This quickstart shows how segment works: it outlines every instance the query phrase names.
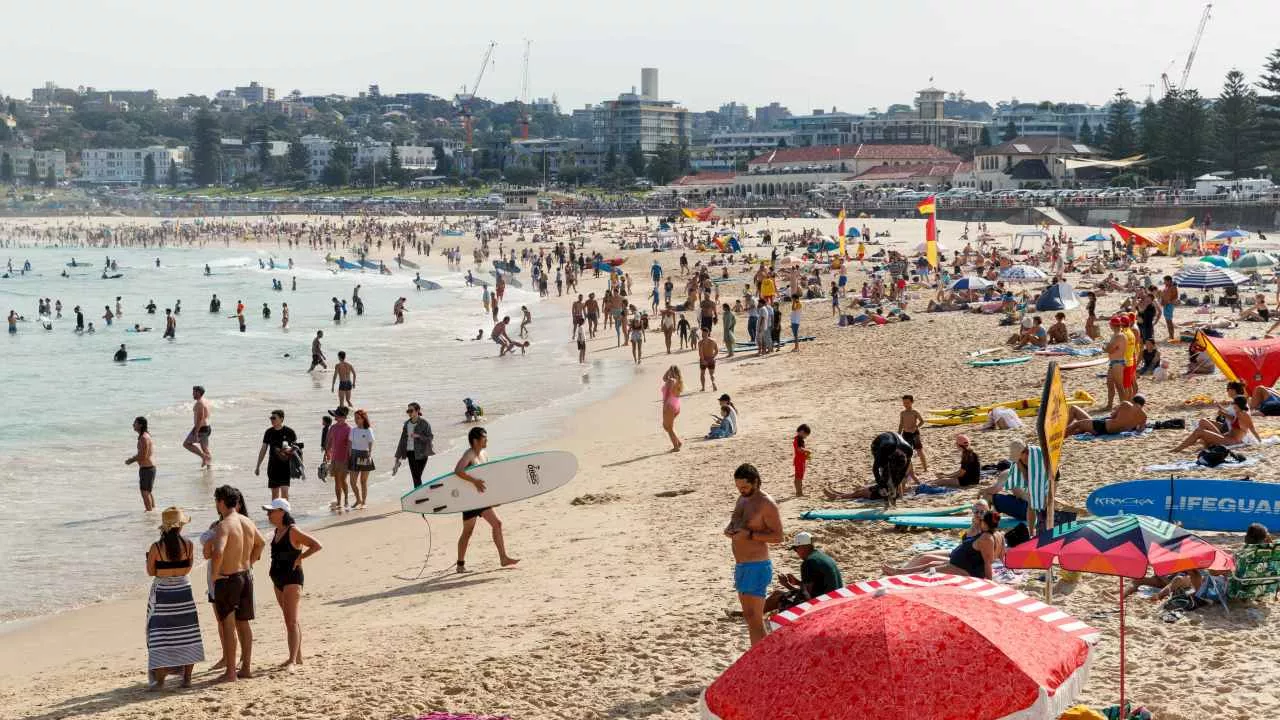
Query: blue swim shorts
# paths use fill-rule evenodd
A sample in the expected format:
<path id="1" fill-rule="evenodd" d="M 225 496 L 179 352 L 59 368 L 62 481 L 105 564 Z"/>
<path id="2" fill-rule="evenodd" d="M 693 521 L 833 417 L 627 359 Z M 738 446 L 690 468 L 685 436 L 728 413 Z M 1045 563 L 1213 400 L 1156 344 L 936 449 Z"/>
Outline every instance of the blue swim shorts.
<path id="1" fill-rule="evenodd" d="M 735 589 L 739 594 L 756 596 L 762 598 L 766 597 L 768 588 L 773 576 L 773 569 L 771 560 L 763 560 L 743 563 L 736 563 L 734 571 L 734 581 Z"/>
<path id="2" fill-rule="evenodd" d="M 1174 315 L 1174 304 L 1166 304 L 1161 307 L 1164 319 L 1172 319 Z"/>

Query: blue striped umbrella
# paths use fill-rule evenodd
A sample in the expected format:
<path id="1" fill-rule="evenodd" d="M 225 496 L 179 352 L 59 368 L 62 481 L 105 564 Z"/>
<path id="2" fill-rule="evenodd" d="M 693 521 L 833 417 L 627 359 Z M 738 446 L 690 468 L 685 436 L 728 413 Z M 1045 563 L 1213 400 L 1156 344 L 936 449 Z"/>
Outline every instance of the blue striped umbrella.
<path id="1" fill-rule="evenodd" d="M 1202 289 L 1222 287 L 1236 286 L 1248 281 L 1244 275 L 1229 269 L 1216 267 L 1210 264 L 1202 262 L 1197 262 L 1189 265 L 1178 272 L 1174 277 L 1174 284 L 1180 287 L 1198 288 Z"/>
<path id="2" fill-rule="evenodd" d="M 950 286 L 950 290 L 985 290 L 993 285 L 993 283 L 983 278 L 974 276 L 966 276 L 955 280 Z"/>
<path id="3" fill-rule="evenodd" d="M 1044 282 L 1048 280 L 1048 275 L 1043 271 L 1035 267 L 1026 265 L 1015 265 L 1002 271 L 999 276 L 1003 280 L 1010 282 L 1025 282 L 1029 283 L 1036 282 Z"/>

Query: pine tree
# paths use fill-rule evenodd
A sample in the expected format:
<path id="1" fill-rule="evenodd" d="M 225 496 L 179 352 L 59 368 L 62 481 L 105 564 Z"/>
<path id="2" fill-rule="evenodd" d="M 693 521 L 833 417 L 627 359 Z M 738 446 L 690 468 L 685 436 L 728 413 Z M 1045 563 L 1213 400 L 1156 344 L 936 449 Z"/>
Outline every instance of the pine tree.
<path id="1" fill-rule="evenodd" d="M 144 158 L 144 170 L 143 185 L 148 187 L 156 185 L 156 167 L 154 158 L 151 154 L 147 154 Z"/>
<path id="2" fill-rule="evenodd" d="M 390 149 L 390 153 L 388 161 L 388 179 L 393 183 L 398 185 L 404 183 L 404 171 L 401 159 L 397 145 L 393 142 Z"/>
<path id="3" fill-rule="evenodd" d="M 1161 110 L 1152 100 L 1148 99 L 1139 113 L 1138 148 L 1141 153 L 1150 156 L 1158 155 L 1161 151 L 1162 143 Z"/>
<path id="4" fill-rule="evenodd" d="M 45 186 L 51 189 L 57 187 L 57 180 L 53 163 L 50 161 L 45 179 Z"/>
<path id="5" fill-rule="evenodd" d="M 626 164 L 630 169 L 634 175 L 639 176 L 644 175 L 647 163 L 645 156 L 639 143 L 635 143 L 627 152 L 626 159 Z"/>
<path id="6" fill-rule="evenodd" d="M 1246 83 L 1243 73 L 1233 69 L 1227 75 L 1222 90 L 1214 107 L 1214 129 L 1216 133 L 1217 148 L 1216 159 L 1219 166 L 1230 170 L 1236 178 L 1247 176 L 1249 170 L 1258 164 L 1260 158 L 1258 142 L 1259 125 L 1256 94 Z"/>
<path id="7" fill-rule="evenodd" d="M 1092 128 L 1087 119 L 1084 118 L 1078 132 L 1078 142 L 1087 146 L 1092 145 L 1094 141 Z"/>
<path id="8" fill-rule="evenodd" d="M 1006 126 L 1002 138 L 1002 142 L 1009 142 L 1015 139 L 1018 135 L 1017 127 L 1012 119 L 1011 119 Z"/>
<path id="9" fill-rule="evenodd" d="M 28 163 L 28 171 L 27 175 L 28 183 L 33 187 L 39 184 L 40 179 L 37 165 L 33 157 Z"/>
<path id="10" fill-rule="evenodd" d="M 980 139 L 980 147 L 990 147 L 992 144 L 990 132 L 988 127 L 985 125 L 981 128 Z"/>
<path id="11" fill-rule="evenodd" d="M 1209 116 L 1202 98 L 1195 89 L 1171 91 L 1161 103 L 1163 166 L 1170 178 L 1184 182 L 1198 175 L 1202 169 L 1203 160 L 1208 154 L 1211 144 L 1211 130 Z"/>
<path id="12" fill-rule="evenodd" d="M 309 177 L 309 173 L 310 159 L 308 150 L 300 141 L 294 140 L 289 144 L 288 159 L 288 167 L 290 172 L 291 180 L 297 182 L 306 181 Z"/>
<path id="13" fill-rule="evenodd" d="M 14 164 L 12 158 L 6 151 L 0 157 L 0 182 L 8 183 L 12 183 L 15 178 Z"/>
<path id="14" fill-rule="evenodd" d="M 177 160 L 171 159 L 168 170 L 167 184 L 172 188 L 176 188 L 179 183 L 179 173 L 176 161 Z"/>
<path id="15" fill-rule="evenodd" d="M 1256 84 L 1260 91 L 1257 98 L 1257 105 L 1259 117 L 1259 133 L 1262 152 L 1266 153 L 1273 164 L 1280 164 L 1280 48 L 1276 48 L 1267 58 L 1260 81 Z"/>
<path id="16" fill-rule="evenodd" d="M 195 119 L 193 128 L 192 171 L 193 181 L 199 186 L 209 186 L 217 183 L 220 176 L 221 137 L 216 118 L 207 110 L 201 110 Z"/>
<path id="17" fill-rule="evenodd" d="M 1127 157 L 1133 154 L 1137 144 L 1132 119 L 1134 104 L 1123 89 L 1119 89 L 1113 98 L 1108 117 L 1108 140 L 1106 148 L 1109 156 L 1113 159 L 1118 159 Z"/>

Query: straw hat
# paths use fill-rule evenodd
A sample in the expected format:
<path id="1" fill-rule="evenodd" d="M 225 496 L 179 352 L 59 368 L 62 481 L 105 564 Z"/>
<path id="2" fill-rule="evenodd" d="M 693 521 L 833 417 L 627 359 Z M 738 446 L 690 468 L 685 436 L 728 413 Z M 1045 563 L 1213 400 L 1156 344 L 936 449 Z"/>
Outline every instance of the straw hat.
<path id="1" fill-rule="evenodd" d="M 162 522 L 159 529 L 165 531 L 177 527 L 181 528 L 192 521 L 180 507 L 172 506 L 162 511 Z"/>

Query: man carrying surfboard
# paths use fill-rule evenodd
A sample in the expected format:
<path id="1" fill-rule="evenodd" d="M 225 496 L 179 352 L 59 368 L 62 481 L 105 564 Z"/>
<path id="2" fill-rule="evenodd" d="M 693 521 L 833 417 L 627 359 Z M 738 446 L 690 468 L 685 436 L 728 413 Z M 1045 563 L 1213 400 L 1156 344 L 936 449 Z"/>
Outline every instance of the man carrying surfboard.
<path id="1" fill-rule="evenodd" d="M 501 567 L 512 567 L 520 561 L 509 556 L 506 551 L 501 521 L 492 507 L 481 508 L 462 512 L 463 526 L 458 542 L 458 558 L 456 564 L 456 573 L 466 573 L 465 558 L 468 545 L 477 519 L 483 517 L 491 527 L 493 541 L 499 553 Z M 482 427 L 473 427 L 468 434 L 469 447 L 455 466 L 454 475 L 473 484 L 479 493 L 485 492 L 485 482 L 467 473 L 466 469 L 489 461 L 485 452 L 487 445 L 487 431 Z"/>

